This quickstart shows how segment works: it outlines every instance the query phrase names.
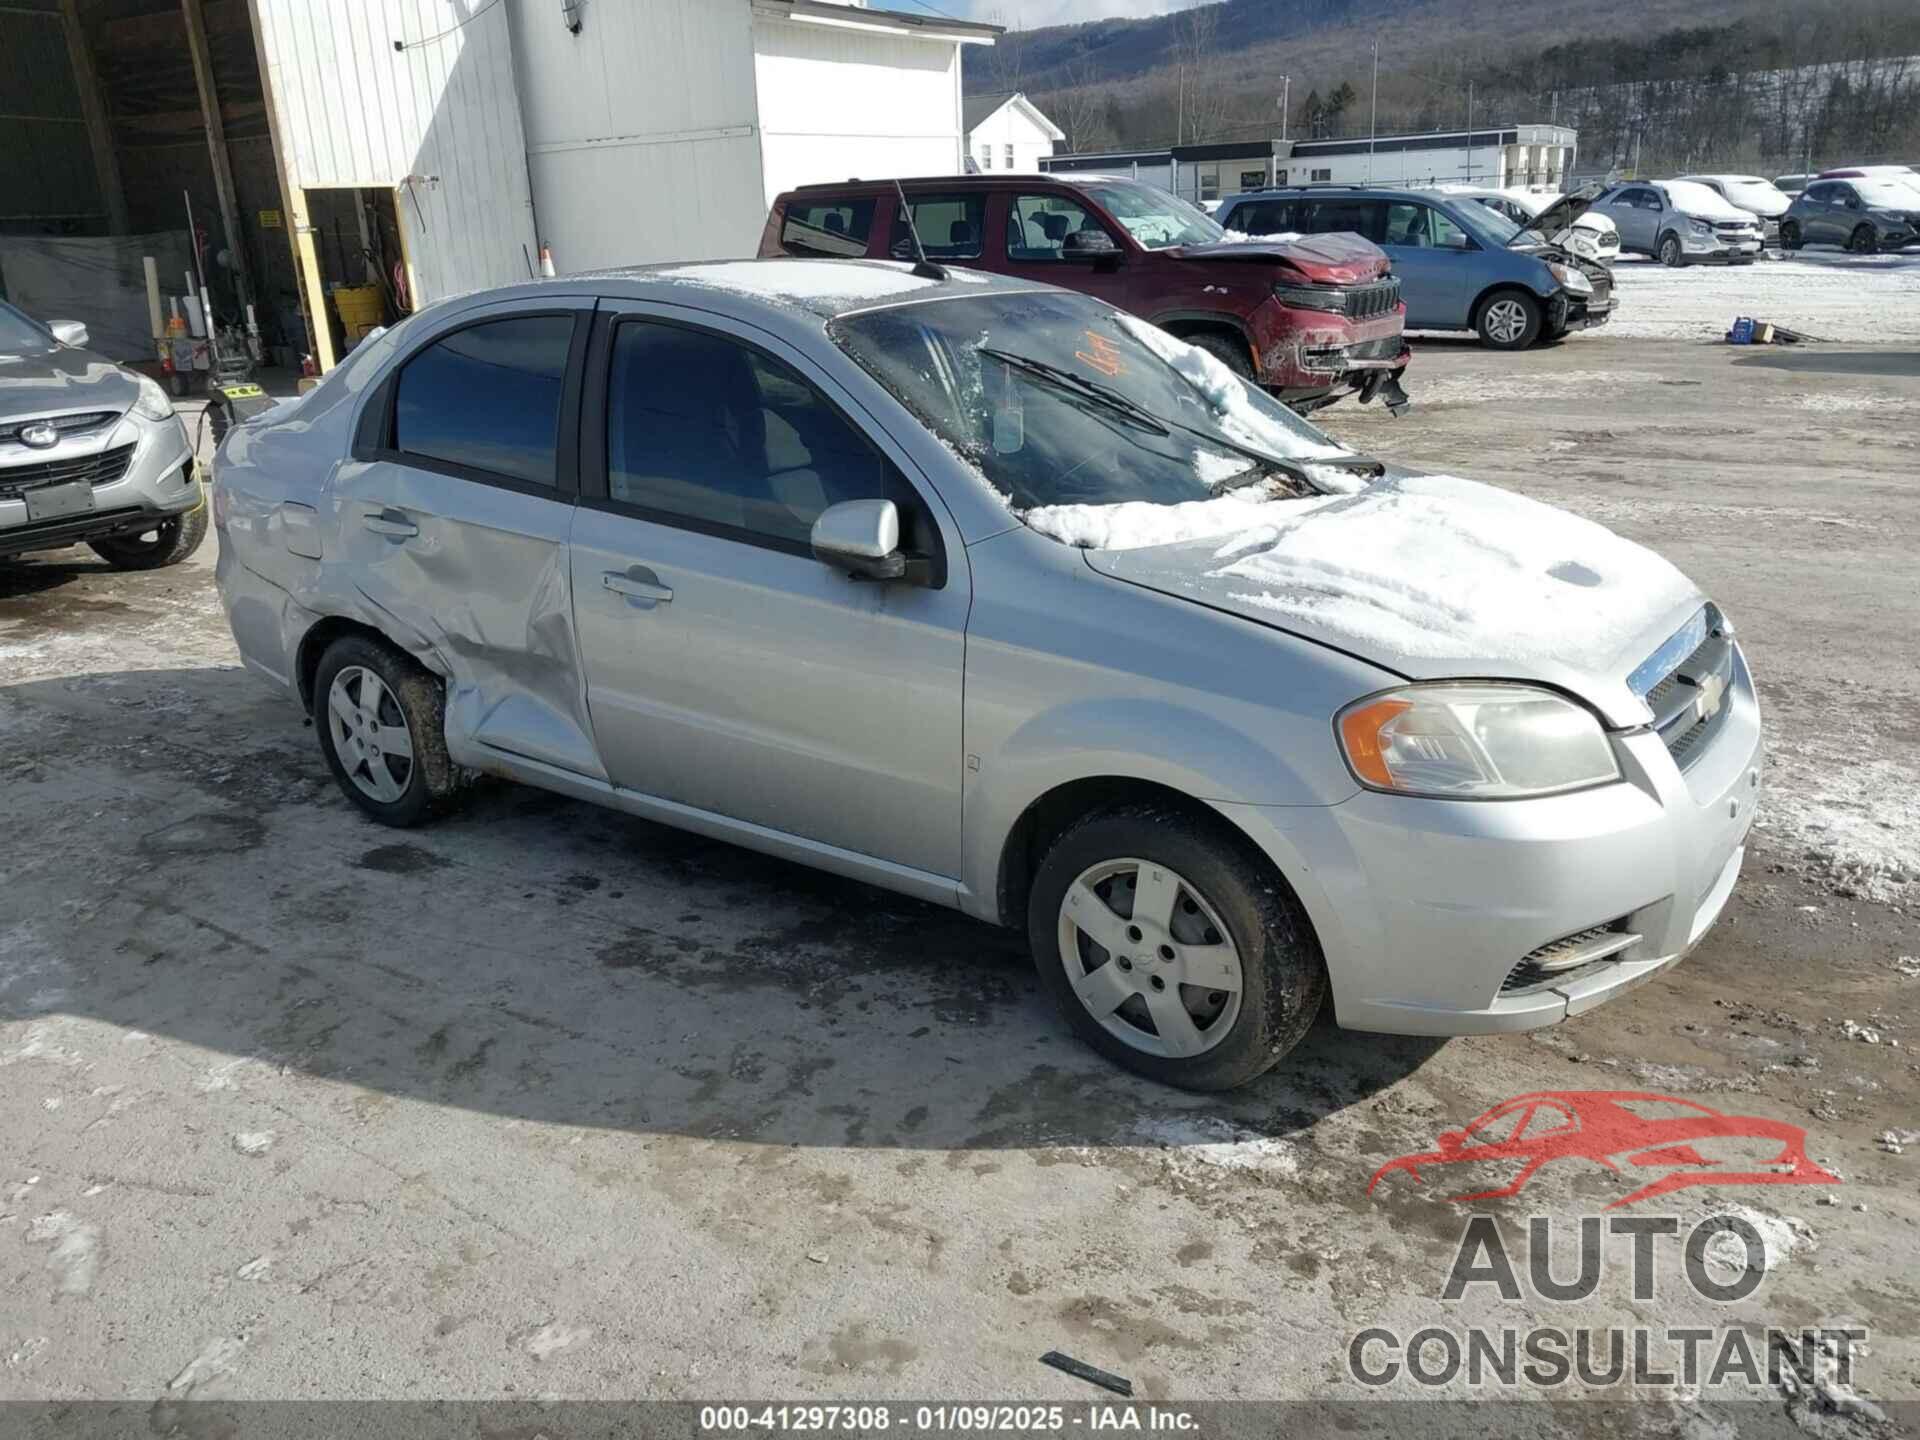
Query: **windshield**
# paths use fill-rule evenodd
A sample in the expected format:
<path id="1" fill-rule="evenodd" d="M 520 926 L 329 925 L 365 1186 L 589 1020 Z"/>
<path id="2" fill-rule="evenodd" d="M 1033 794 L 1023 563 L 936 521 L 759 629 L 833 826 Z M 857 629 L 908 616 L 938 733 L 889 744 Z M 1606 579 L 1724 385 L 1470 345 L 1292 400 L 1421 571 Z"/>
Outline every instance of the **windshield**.
<path id="1" fill-rule="evenodd" d="M 968 462 L 1018 511 L 1066 504 L 1177 503 L 1201 499 L 1282 473 L 1257 459 L 1351 461 L 1356 458 L 1262 392 L 1243 384 L 1211 357 L 1091 298 L 1066 292 L 1036 291 L 893 306 L 842 317 L 829 328 L 833 339 Z M 1288 494 L 1313 493 L 1288 478 Z"/>
<path id="2" fill-rule="evenodd" d="M 1498 248 L 1505 246 L 1521 232 L 1521 227 L 1498 211 L 1475 201 L 1466 201 L 1447 205 L 1447 214 L 1472 235 L 1483 247 Z"/>
<path id="3" fill-rule="evenodd" d="M 5 302 L 0 302 L 0 354 L 14 354 L 43 352 L 53 349 L 55 343 L 48 332 L 21 312 Z"/>
<path id="4" fill-rule="evenodd" d="M 1215 220 L 1185 200 L 1159 188 L 1129 181 L 1085 182 L 1084 191 L 1109 212 L 1143 248 L 1154 250 L 1182 246 L 1221 243 L 1226 232 Z"/>

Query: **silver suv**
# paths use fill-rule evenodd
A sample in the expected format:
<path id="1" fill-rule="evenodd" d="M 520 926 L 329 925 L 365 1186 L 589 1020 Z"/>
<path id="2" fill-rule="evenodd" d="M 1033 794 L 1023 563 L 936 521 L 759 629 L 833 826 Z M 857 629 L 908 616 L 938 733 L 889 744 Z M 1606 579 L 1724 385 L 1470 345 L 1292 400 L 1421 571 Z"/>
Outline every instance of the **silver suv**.
<path id="1" fill-rule="evenodd" d="M 179 563 L 192 554 L 206 535 L 207 515 L 186 433 L 165 392 L 156 382 L 86 350 L 87 328 L 75 321 L 38 322 L 0 301 L 0 558 L 85 543 L 116 569 L 152 569 Z"/>
<path id="2" fill-rule="evenodd" d="M 1558 1022 L 1650 977 L 1700 941 L 1735 884 L 1758 783 L 1760 716 L 1745 661 L 1724 617 L 1666 561 L 1592 524 L 1501 489 L 1390 469 L 1345 450 L 1201 352 L 1089 296 L 986 274 L 856 260 L 771 260 L 632 271 L 515 287 L 439 304 L 368 343 L 310 394 L 235 428 L 215 461 L 219 585 L 244 661 L 312 715 L 326 760 L 348 798 L 378 821 L 409 826 L 450 808 L 474 774 L 500 775 L 866 881 L 1027 931 L 1042 979 L 1080 1035 L 1120 1063 L 1183 1087 L 1222 1089 L 1259 1075 L 1302 1037 L 1329 990 L 1342 1026 L 1426 1035 L 1519 1030 Z"/>

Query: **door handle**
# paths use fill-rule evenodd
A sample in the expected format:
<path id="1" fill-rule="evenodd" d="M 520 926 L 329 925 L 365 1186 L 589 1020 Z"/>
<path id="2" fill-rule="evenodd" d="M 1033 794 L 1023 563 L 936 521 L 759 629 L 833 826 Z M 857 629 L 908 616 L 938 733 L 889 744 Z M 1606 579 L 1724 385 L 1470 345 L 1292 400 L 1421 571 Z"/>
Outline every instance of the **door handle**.
<path id="1" fill-rule="evenodd" d="M 370 532 L 397 539 L 411 538 L 418 535 L 418 528 L 398 511 L 390 509 L 375 513 L 369 513 L 363 516 L 363 524 Z"/>
<path id="2" fill-rule="evenodd" d="M 625 572 L 603 572 L 602 582 L 604 589 L 626 597 L 639 608 L 651 608 L 657 604 L 670 603 L 673 597 L 672 589 L 659 583 L 655 573 L 643 566 L 636 566 Z"/>

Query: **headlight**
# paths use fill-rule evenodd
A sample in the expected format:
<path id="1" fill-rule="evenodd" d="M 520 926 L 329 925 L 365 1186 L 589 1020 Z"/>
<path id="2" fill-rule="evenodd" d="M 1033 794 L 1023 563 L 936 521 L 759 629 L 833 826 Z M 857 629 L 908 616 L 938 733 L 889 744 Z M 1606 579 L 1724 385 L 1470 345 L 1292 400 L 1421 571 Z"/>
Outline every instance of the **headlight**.
<path id="1" fill-rule="evenodd" d="M 150 377 L 133 372 L 138 382 L 138 394 L 133 407 L 135 412 L 145 418 L 156 421 L 162 421 L 174 415 L 174 409 L 165 390 Z"/>
<path id="2" fill-rule="evenodd" d="M 1574 267 L 1550 262 L 1548 268 L 1556 280 L 1571 293 L 1582 295 L 1591 294 L 1593 287 L 1590 278 L 1582 271 Z"/>
<path id="3" fill-rule="evenodd" d="M 1340 746 L 1356 778 L 1370 789 L 1432 798 L 1501 799 L 1551 794 L 1615 780 L 1621 774 L 1607 738 L 1593 713 L 1552 692 L 1518 684 L 1448 682 L 1416 685 L 1363 699 L 1339 713 L 1335 727 Z"/>
<path id="4" fill-rule="evenodd" d="M 1690 219 L 1689 224 L 1692 232 L 1699 236 L 1710 238 L 1714 233 L 1711 224 L 1697 219 Z"/>
<path id="5" fill-rule="evenodd" d="M 1343 312 L 1346 307 L 1346 291 L 1335 288 L 1295 285 L 1276 282 L 1272 287 L 1273 294 L 1282 303 L 1291 307 L 1336 312 Z"/>

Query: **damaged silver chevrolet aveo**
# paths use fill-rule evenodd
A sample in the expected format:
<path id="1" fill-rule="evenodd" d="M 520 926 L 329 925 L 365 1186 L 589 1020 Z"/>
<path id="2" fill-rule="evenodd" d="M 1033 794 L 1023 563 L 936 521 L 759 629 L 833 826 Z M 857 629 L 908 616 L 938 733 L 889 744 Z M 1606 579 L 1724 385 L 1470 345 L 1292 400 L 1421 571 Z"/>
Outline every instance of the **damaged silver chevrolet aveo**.
<path id="1" fill-rule="evenodd" d="M 346 796 L 379 821 L 412 825 L 448 808 L 474 774 L 501 775 L 1026 928 L 1043 983 L 1088 1043 L 1147 1076 L 1196 1089 L 1228 1088 L 1261 1074 L 1300 1040 L 1330 990 L 1339 1024 L 1358 1030 L 1453 1035 L 1527 1029 L 1577 1014 L 1676 962 L 1716 920 L 1737 878 L 1758 784 L 1760 716 L 1745 661 L 1722 614 L 1664 559 L 1569 514 L 1468 480 L 1391 470 L 1341 447 L 1195 350 L 1088 297 L 1019 281 L 861 261 L 773 260 L 630 271 L 527 285 L 438 304 L 368 343 L 310 394 L 236 428 L 217 455 L 214 494 L 221 592 L 246 664 L 298 699 Z"/>

